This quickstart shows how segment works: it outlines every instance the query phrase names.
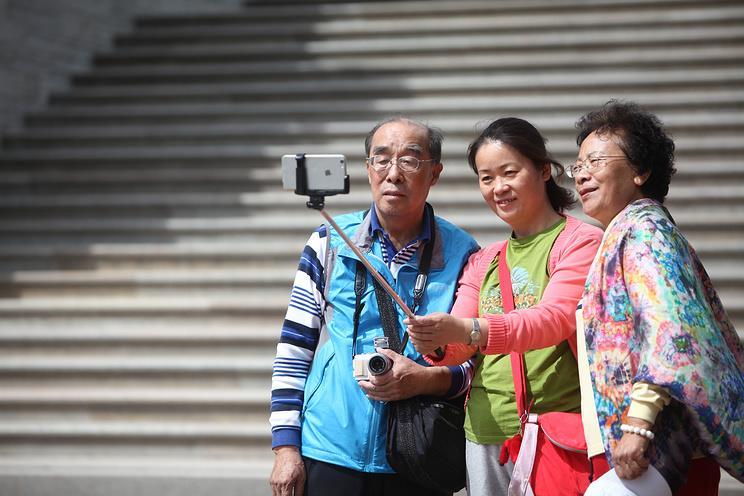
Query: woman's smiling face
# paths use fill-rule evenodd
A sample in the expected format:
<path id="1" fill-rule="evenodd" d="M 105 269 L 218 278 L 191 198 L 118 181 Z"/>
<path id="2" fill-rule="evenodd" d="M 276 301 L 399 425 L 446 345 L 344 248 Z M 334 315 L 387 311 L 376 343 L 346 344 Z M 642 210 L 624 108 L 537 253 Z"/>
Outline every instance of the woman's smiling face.
<path id="1" fill-rule="evenodd" d="M 524 226 L 528 225 L 541 210 L 547 201 L 546 181 L 550 178 L 551 168 L 549 164 L 545 164 L 541 169 L 536 168 L 532 161 L 508 145 L 498 141 L 484 143 L 475 155 L 475 161 L 481 194 L 491 209 L 517 232 Z"/>
<path id="2" fill-rule="evenodd" d="M 585 213 L 598 221 L 605 227 L 609 224 L 611 220 L 631 202 L 644 197 L 641 187 L 648 177 L 648 174 L 638 175 L 627 158 L 609 158 L 601 162 L 601 166 L 589 171 L 584 167 L 574 173 L 575 185 Z M 599 134 L 592 132 L 581 144 L 578 160 L 581 162 L 591 158 L 625 156 L 622 148 L 618 145 L 619 137 L 612 134 Z"/>

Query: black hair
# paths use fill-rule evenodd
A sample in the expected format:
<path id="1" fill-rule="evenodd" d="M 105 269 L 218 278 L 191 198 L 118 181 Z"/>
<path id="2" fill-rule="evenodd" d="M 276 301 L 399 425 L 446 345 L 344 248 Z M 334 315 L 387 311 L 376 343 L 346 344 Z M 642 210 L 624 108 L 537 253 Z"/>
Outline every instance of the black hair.
<path id="1" fill-rule="evenodd" d="M 578 132 L 577 141 L 578 146 L 593 132 L 602 135 L 610 134 L 618 138 L 617 144 L 628 158 L 634 171 L 640 175 L 651 173 L 641 188 L 642 193 L 647 197 L 663 202 L 668 192 L 672 175 L 676 172 L 674 165 L 674 142 L 657 116 L 633 102 L 626 102 L 612 99 L 599 108 L 584 115 L 577 121 L 576 126 Z"/>
<path id="2" fill-rule="evenodd" d="M 467 153 L 468 163 L 477 175 L 477 169 L 475 158 L 478 151 L 484 144 L 499 142 L 509 146 L 531 161 L 537 170 L 541 170 L 546 163 L 555 167 L 557 179 L 565 173 L 564 166 L 550 155 L 545 146 L 546 140 L 538 130 L 526 120 L 514 117 L 508 117 L 495 120 L 485 128 L 477 138 L 469 145 Z M 561 213 L 575 204 L 576 200 L 571 190 L 558 185 L 552 174 L 546 183 L 546 191 L 552 208 L 557 212 Z"/>

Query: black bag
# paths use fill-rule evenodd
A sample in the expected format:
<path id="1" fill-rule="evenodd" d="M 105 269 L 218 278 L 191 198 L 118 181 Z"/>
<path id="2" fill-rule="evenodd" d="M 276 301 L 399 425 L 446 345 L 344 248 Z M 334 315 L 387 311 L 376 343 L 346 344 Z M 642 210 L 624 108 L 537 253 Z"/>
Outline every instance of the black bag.
<path id="1" fill-rule="evenodd" d="M 432 490 L 454 492 L 461 490 L 465 485 L 466 478 L 465 459 L 465 441 L 463 425 L 465 416 L 464 403 L 464 394 L 459 398 L 450 400 L 440 397 L 418 396 L 404 400 L 389 403 L 387 429 L 388 427 L 386 453 L 389 464 L 398 473 L 415 482 Z"/>
<path id="2" fill-rule="evenodd" d="M 420 485 L 435 491 L 457 492 L 463 488 L 466 482 L 464 420 L 464 394 L 458 398 L 450 399 L 441 397 L 419 396 L 388 403 L 386 455 L 390 465 L 398 474 Z M 403 353 L 408 339 L 408 333 L 404 334 L 401 342 L 394 303 L 379 283 L 372 278 L 384 333 L 388 339 L 389 347 L 399 353 Z M 424 250 L 419 266 L 419 272 L 413 293 L 414 311 L 422 301 L 430 266 L 435 236 L 434 215 L 430 211 L 431 227 L 431 237 Z M 360 314 L 362 310 L 361 298 L 367 284 L 367 273 L 363 264 L 358 261 L 355 280 L 356 308 L 354 316 L 354 327 L 352 355 L 355 351 Z"/>

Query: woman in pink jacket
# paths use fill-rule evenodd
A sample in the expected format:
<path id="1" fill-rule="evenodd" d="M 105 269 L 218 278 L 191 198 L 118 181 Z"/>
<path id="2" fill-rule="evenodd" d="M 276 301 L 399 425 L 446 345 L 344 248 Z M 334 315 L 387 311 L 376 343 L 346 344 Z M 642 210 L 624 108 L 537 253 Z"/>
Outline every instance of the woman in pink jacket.
<path id="1" fill-rule="evenodd" d="M 562 213 L 575 202 L 571 192 L 559 186 L 552 175 L 553 168 L 559 178 L 565 169 L 547 153 L 543 136 L 529 122 L 516 118 L 494 120 L 468 148 L 468 162 L 477 175 L 481 192 L 487 204 L 513 230 L 505 248 L 512 281 L 515 311 L 503 313 L 498 276 L 498 253 L 504 242 L 494 243 L 471 256 L 460 280 L 456 301 L 450 314 L 436 313 L 407 322 L 409 335 L 419 352 L 431 353 L 438 348 L 445 350 L 442 358 L 428 357 L 436 365 L 463 363 L 476 353 L 476 369 L 469 397 L 465 424 L 468 493 L 472 496 L 506 494 L 511 477 L 512 463 L 500 466 L 498 462 L 502 444 L 520 430 L 509 352 L 524 353 L 528 395 L 534 402 L 532 413 L 555 411 L 578 412 L 580 407 L 579 383 L 576 358 L 575 313 L 588 271 L 602 236 L 601 230 Z"/>

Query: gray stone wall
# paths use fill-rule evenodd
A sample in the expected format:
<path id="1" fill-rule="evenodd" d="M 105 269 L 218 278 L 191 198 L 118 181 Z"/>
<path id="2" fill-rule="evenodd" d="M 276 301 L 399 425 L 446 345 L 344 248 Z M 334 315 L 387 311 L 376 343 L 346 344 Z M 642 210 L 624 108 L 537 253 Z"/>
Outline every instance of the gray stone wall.
<path id="1" fill-rule="evenodd" d="M 107 51 L 115 34 L 129 31 L 131 20 L 137 15 L 212 12 L 239 8 L 242 0 L 0 0 L 0 133 L 21 128 L 23 113 L 41 108 L 45 103 L 50 92 L 65 89 L 72 74 L 88 69 L 93 53 Z"/>

